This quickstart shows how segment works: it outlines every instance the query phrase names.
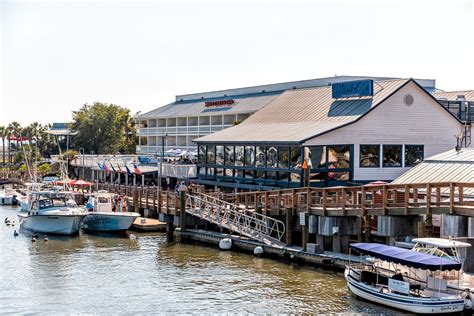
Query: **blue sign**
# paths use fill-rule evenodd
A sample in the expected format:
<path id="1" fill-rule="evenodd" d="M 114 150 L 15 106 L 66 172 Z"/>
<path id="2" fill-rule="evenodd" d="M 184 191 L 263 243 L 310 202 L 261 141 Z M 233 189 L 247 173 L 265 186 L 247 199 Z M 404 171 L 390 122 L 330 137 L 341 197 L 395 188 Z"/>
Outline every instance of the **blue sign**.
<path id="1" fill-rule="evenodd" d="M 369 96 L 373 96 L 373 80 L 369 79 L 370 80 L 363 80 L 351 81 L 336 83 L 332 83 L 332 99 L 345 98 L 356 97 Z"/>

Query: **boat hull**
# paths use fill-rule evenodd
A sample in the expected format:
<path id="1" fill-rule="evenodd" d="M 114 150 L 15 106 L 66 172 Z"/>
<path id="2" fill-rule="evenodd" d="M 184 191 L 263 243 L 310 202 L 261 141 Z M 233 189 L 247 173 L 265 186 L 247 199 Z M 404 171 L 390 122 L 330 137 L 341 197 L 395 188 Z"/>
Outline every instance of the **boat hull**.
<path id="1" fill-rule="evenodd" d="M 21 228 L 41 233 L 50 234 L 67 235 L 71 235 L 76 234 L 80 231 L 81 224 L 86 214 L 82 215 L 41 215 L 19 216 L 21 223 Z"/>
<path id="2" fill-rule="evenodd" d="M 90 231 L 113 232 L 127 231 L 132 225 L 135 220 L 139 215 L 138 213 L 123 213 L 101 212 L 92 212 L 87 215 L 84 221 L 82 227 L 86 230 Z"/>
<path id="3" fill-rule="evenodd" d="M 380 293 L 377 289 L 359 282 L 349 275 L 346 269 L 345 276 L 349 290 L 355 295 L 366 300 L 380 304 L 413 313 L 422 314 L 441 314 L 459 312 L 463 311 L 464 307 L 464 299 L 442 299 L 418 298 L 390 293 Z"/>

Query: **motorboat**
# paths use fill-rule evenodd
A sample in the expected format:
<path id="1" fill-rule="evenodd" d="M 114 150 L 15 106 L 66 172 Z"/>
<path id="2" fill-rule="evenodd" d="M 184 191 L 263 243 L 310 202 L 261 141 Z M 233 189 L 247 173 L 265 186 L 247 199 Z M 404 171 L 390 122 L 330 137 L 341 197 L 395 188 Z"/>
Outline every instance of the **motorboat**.
<path id="1" fill-rule="evenodd" d="M 83 223 L 83 229 L 90 231 L 115 232 L 127 231 L 131 227 L 135 220 L 141 214 L 127 211 L 126 199 L 122 198 L 118 195 L 102 190 L 94 193 L 90 196 L 86 205 L 86 209 L 89 211 Z"/>
<path id="2" fill-rule="evenodd" d="M 344 273 L 349 290 L 358 297 L 383 305 L 412 313 L 425 314 L 439 314 L 459 312 L 463 311 L 468 302 L 462 297 L 461 293 L 448 293 L 446 277 L 450 277 L 452 271 L 458 271 L 463 267 L 460 263 L 447 258 L 438 257 L 425 253 L 415 253 L 411 250 L 374 243 L 356 243 L 350 245 L 351 251 L 355 250 L 362 255 L 369 256 L 370 260 L 363 261 L 347 265 Z M 422 279 L 419 275 L 419 271 L 427 271 Z M 377 265 L 378 260 L 388 263 L 388 265 Z M 402 274 L 400 267 L 407 269 Z"/>
<path id="3" fill-rule="evenodd" d="M 17 197 L 19 194 L 12 188 L 2 188 L 4 189 L 0 190 L 0 205 L 16 205 L 17 203 Z"/>
<path id="4" fill-rule="evenodd" d="M 37 191 L 30 194 L 29 208 L 27 213 L 22 213 L 18 214 L 21 228 L 41 233 L 67 235 L 72 235 L 79 232 L 82 222 L 87 214 L 84 209 L 77 205 L 72 194 L 66 191 L 62 192 L 50 191 Z"/>

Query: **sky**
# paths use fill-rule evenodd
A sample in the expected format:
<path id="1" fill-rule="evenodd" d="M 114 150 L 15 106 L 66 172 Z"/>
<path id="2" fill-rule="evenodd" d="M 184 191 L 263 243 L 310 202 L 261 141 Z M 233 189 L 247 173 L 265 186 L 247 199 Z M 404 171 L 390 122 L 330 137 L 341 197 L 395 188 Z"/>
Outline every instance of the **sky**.
<path id="1" fill-rule="evenodd" d="M 43 1 L 0 0 L 0 126 L 15 120 L 25 125 L 35 121 L 46 123 L 71 121 L 73 111 L 96 101 L 120 105 L 131 109 L 132 113 L 144 113 L 174 101 L 175 95 L 340 75 L 388 76 L 436 79 L 437 87 L 447 91 L 474 89 L 474 0 L 322 1 L 266 1 L 262 0 L 218 1 L 114 1 L 110 0 L 80 1 L 57 0 Z"/>

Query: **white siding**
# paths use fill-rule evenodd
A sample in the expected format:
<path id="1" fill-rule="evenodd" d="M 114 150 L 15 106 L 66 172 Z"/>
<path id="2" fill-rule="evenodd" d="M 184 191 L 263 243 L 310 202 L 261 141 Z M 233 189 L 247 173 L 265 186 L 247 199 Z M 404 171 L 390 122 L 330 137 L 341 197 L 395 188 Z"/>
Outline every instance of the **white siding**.
<path id="1" fill-rule="evenodd" d="M 424 158 L 446 151 L 455 147 L 456 143 L 455 135 L 460 134 L 462 125 L 450 115 L 428 95 L 411 81 L 396 93 L 360 120 L 352 124 L 321 136 L 308 140 L 305 145 L 354 144 L 354 181 L 375 180 L 393 180 L 411 168 L 359 168 L 359 144 L 407 144 L 424 145 Z M 413 95 L 414 103 L 410 106 L 404 105 L 403 98 L 408 93 Z"/>

